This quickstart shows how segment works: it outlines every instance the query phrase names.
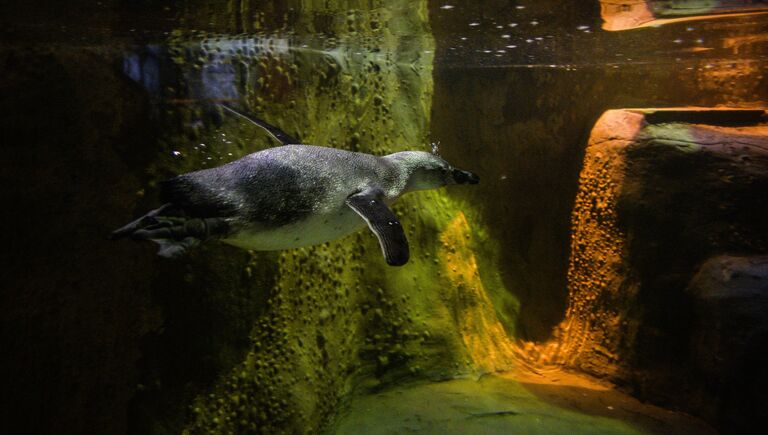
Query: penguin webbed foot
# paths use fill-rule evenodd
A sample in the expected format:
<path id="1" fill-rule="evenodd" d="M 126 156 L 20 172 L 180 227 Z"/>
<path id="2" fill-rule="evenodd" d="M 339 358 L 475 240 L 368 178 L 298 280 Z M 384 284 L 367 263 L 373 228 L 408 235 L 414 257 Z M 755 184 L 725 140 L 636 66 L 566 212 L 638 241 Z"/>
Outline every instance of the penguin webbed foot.
<path id="1" fill-rule="evenodd" d="M 172 203 L 167 203 L 156 209 L 151 211 L 137 219 L 112 232 L 108 237 L 110 240 L 116 240 L 125 237 L 135 238 L 134 236 L 135 232 L 149 226 L 157 224 L 159 216 L 175 216 L 179 215 L 179 212 Z"/>
<path id="2" fill-rule="evenodd" d="M 160 245 L 157 255 L 166 258 L 177 258 L 183 256 L 189 249 L 198 245 L 203 241 L 212 237 L 222 237 L 229 232 L 229 224 L 223 218 L 199 218 L 191 219 L 168 217 L 157 218 L 157 223 L 135 232 L 133 236 L 137 238 L 148 239 Z"/>
<path id="3" fill-rule="evenodd" d="M 186 254 L 188 250 L 200 244 L 200 240 L 193 237 L 186 237 L 185 239 L 179 240 L 154 239 L 153 241 L 160 245 L 157 255 L 161 257 L 171 259 L 178 258 Z"/>
<path id="4" fill-rule="evenodd" d="M 198 245 L 204 240 L 209 238 L 226 236 L 229 232 L 229 223 L 223 218 L 187 218 L 182 210 L 169 203 L 149 212 L 145 215 L 111 233 L 109 238 L 113 240 L 128 237 L 134 240 L 150 240 L 160 245 L 157 255 L 167 258 L 176 258 L 182 256 L 191 248 Z"/>
<path id="5" fill-rule="evenodd" d="M 188 235 L 185 231 L 185 219 L 173 217 L 153 217 L 146 219 L 144 226 L 136 230 L 130 234 L 131 238 L 136 240 L 169 239 L 180 240 Z"/>
<path id="6" fill-rule="evenodd" d="M 178 241 L 184 240 L 188 238 L 194 238 L 199 240 L 203 240 L 214 237 L 220 237 L 228 234 L 228 224 L 223 218 L 193 218 L 193 219 L 174 217 L 164 217 L 154 217 L 154 222 L 144 227 L 133 232 L 130 236 L 135 239 L 170 239 Z"/>

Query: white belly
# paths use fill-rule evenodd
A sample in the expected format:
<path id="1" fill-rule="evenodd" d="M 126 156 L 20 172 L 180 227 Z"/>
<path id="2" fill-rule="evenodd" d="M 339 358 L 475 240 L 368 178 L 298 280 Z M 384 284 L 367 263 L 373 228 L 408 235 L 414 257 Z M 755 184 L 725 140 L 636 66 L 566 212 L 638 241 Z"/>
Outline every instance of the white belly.
<path id="1" fill-rule="evenodd" d="M 365 221 L 352 210 L 345 205 L 342 209 L 338 209 L 333 212 L 311 215 L 304 220 L 269 230 L 260 230 L 247 227 L 221 241 L 245 249 L 264 251 L 288 249 L 313 245 L 335 240 L 351 233 L 365 226 Z"/>

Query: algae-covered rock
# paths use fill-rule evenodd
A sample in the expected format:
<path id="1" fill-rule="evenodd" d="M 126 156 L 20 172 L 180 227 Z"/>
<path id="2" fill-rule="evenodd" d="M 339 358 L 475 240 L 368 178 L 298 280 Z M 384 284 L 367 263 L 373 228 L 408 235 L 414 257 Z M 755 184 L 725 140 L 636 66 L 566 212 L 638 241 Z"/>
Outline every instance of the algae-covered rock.
<path id="1" fill-rule="evenodd" d="M 401 1 L 101 1 L 73 1 L 8 7 L 2 18 L 0 132 L 3 136 L 2 279 L 0 328 L 6 431 L 16 433 L 278 433 L 331 431 L 341 416 L 366 424 L 366 406 L 423 404 L 438 390 L 448 394 L 455 413 L 478 429 L 489 418 L 503 432 L 507 418 L 535 427 L 544 408 L 556 429 L 562 420 L 587 431 L 595 420 L 619 431 L 635 429 L 615 421 L 606 404 L 572 413 L 539 404 L 520 413 L 498 397 L 519 392 L 515 406 L 535 401 L 527 392 L 547 390 L 544 401 L 581 402 L 581 389 L 561 396 L 562 384 L 535 387 L 493 382 L 487 374 L 512 369 L 520 357 L 549 362 L 578 347 L 565 362 L 594 373 L 608 360 L 611 375 L 658 356 L 653 345 L 625 358 L 623 337 L 632 338 L 637 323 L 620 323 L 626 301 L 612 293 L 591 299 L 578 289 L 611 284 L 604 260 L 613 255 L 614 215 L 606 216 L 609 241 L 585 253 L 604 257 L 570 277 L 572 299 L 566 291 L 569 225 L 587 129 L 605 107 L 628 107 L 640 102 L 718 104 L 761 95 L 760 61 L 700 58 L 701 67 L 689 69 L 682 59 L 671 80 L 669 62 L 654 66 L 651 58 L 668 46 L 666 35 L 651 45 L 595 36 L 582 26 L 597 19 L 594 11 L 570 1 L 572 13 L 562 15 L 562 3 L 514 5 L 502 0 L 460 6 Z M 257 128 L 216 108 L 216 103 L 226 103 L 260 117 L 308 143 L 376 154 L 412 149 L 427 150 L 434 139 L 448 161 L 481 174 L 481 185 L 409 194 L 393 206 L 411 242 L 412 261 L 401 269 L 385 266 L 376 238 L 367 229 L 331 243 L 281 252 L 248 252 L 210 241 L 176 262 L 158 259 L 151 244 L 106 241 L 104 236 L 127 220 L 159 205 L 158 182 L 177 174 L 216 166 L 277 144 Z M 657 304 L 664 282 L 651 288 L 645 340 L 667 345 L 663 321 L 667 305 Z M 664 365 L 639 365 L 639 376 L 629 379 L 648 397 L 669 378 Z M 681 130 L 658 125 L 647 131 L 674 140 L 660 145 L 685 161 L 701 147 L 680 140 Z M 634 196 L 662 201 L 659 210 L 682 212 L 675 204 L 709 206 L 708 196 L 692 193 L 690 203 L 645 190 L 640 176 Z M 573 331 L 586 331 L 596 346 L 557 347 L 565 329 L 556 329 L 569 302 Z M 739 38 L 723 41 L 724 50 L 755 50 L 761 39 L 748 35 L 754 23 Z M 719 237 L 731 232 L 740 249 L 764 250 L 763 235 L 751 239 L 716 225 Z M 599 175 L 580 186 L 606 193 L 604 162 L 598 158 Z M 591 213 L 592 196 L 579 192 L 576 217 Z M 641 202 L 626 201 L 629 217 L 647 219 Z M 643 248 L 676 267 L 675 258 L 651 244 Z M 745 189 L 728 211 L 761 196 Z M 762 161 L 750 155 L 733 167 L 759 168 Z M 583 265 L 582 244 L 573 243 L 572 264 Z M 464 400 L 490 401 L 488 406 L 461 408 Z M 640 221 L 636 240 L 651 240 Z M 688 275 L 665 274 L 676 282 L 687 284 Z M 428 413 L 441 419 L 442 402 Z M 456 386 L 478 394 L 453 395 Z M 739 183 L 726 173 L 717 183 Z M 654 158 L 638 159 L 653 170 Z"/>
<path id="2" fill-rule="evenodd" d="M 489 261 L 496 246 L 482 227 L 481 217 L 467 201 L 458 201 L 444 191 L 412 193 L 394 205 L 413 247 L 411 263 L 400 269 L 385 266 L 375 237 L 365 230 L 335 242 L 279 253 L 273 278 L 256 277 L 245 286 L 263 294 L 262 305 L 251 309 L 250 345 L 240 359 L 220 375 L 209 387 L 197 386 L 193 404 L 180 395 L 188 409 L 186 427 L 189 432 L 226 431 L 318 431 L 328 424 L 354 391 L 379 388 L 404 379 L 449 378 L 458 374 L 501 370 L 511 368 L 511 340 L 487 293 L 503 293 L 501 279 Z M 161 139 L 163 150 L 148 170 L 157 177 L 216 165 L 273 145 L 261 130 L 216 109 L 211 103 L 223 101 L 240 106 L 308 143 L 380 155 L 405 150 L 428 150 L 434 43 L 428 29 L 425 5 L 360 8 L 340 20 L 311 22 L 312 13 L 291 18 L 292 29 L 315 30 L 312 37 L 290 36 L 278 32 L 239 36 L 174 33 L 166 55 L 147 48 L 128 55 L 125 69 L 137 72 L 133 78 L 164 101 L 163 115 L 171 127 Z M 183 80 L 170 89 L 144 74 L 146 64 L 177 69 Z M 146 407 L 144 420 L 173 428 L 184 416 L 160 415 L 160 401 Z M 225 255 L 239 256 L 238 250 L 202 248 L 198 258 L 222 261 Z M 208 280 L 209 291 L 219 295 L 227 285 Z M 253 261 L 272 263 L 273 257 L 256 253 Z M 188 285 L 196 288 L 202 276 L 193 272 Z M 144 398 L 150 402 L 167 388 L 162 387 Z M 200 266 L 218 275 L 219 265 Z M 141 397 L 135 407 L 142 411 Z"/>
<path id="3" fill-rule="evenodd" d="M 4 224 L 26 221 L 33 235 L 10 237 L 3 255 L 14 291 L 6 293 L 3 331 L 11 361 L 34 361 L 30 364 L 9 366 L 14 391 L 31 391 L 14 397 L 16 415 L 33 415 L 38 391 L 56 390 L 50 399 L 65 406 L 48 408 L 30 429 L 64 426 L 82 432 L 91 427 L 109 433 L 176 433 L 186 427 L 189 432 L 322 430 L 355 392 L 381 388 L 404 379 L 445 379 L 458 375 L 510 368 L 508 316 L 516 310 L 513 296 L 503 313 L 494 309 L 492 298 L 505 293 L 493 259 L 496 246 L 471 202 L 445 191 L 413 193 L 393 207 L 403 222 L 412 247 L 412 261 L 401 270 L 385 266 L 375 237 L 365 230 L 333 243 L 277 253 L 248 252 L 211 242 L 175 263 L 157 259 L 150 244 L 108 243 L 103 237 L 130 217 L 159 205 L 157 183 L 173 175 L 218 165 L 275 144 L 261 130 L 219 111 L 213 103 L 225 102 L 251 112 L 309 143 L 377 154 L 413 149 L 429 150 L 434 42 L 430 35 L 425 4 L 327 6 L 233 3 L 223 10 L 202 1 L 175 8 L 181 29 L 149 37 L 158 43 L 86 50 L 52 47 L 37 51 L 3 50 L 3 62 L 13 74 L 2 85 L 18 97 L 3 105 L 5 129 L 15 146 L 10 168 L 2 173 L 7 185 L 20 185 L 16 192 L 2 191 L 19 209 Z M 28 278 L 23 270 L 30 265 L 47 271 Z"/>

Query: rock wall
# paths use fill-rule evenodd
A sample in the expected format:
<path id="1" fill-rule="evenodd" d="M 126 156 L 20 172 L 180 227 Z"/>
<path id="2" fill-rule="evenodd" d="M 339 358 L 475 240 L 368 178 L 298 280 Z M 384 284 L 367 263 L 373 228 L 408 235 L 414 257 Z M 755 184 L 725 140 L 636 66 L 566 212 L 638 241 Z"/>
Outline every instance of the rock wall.
<path id="1" fill-rule="evenodd" d="M 572 217 L 573 231 L 568 279 L 569 307 L 554 340 L 546 346 L 544 362 L 561 364 L 630 386 L 639 396 L 702 415 L 729 420 L 734 401 L 742 404 L 743 399 L 722 395 L 714 375 L 702 366 L 702 360 L 716 355 L 724 363 L 720 368 L 753 365 L 755 356 L 745 352 L 747 344 L 741 343 L 739 352 L 726 352 L 727 344 L 703 351 L 700 340 L 713 339 L 711 322 L 730 313 L 726 306 L 714 307 L 710 297 L 685 291 L 702 263 L 723 253 L 760 254 L 768 248 L 768 237 L 759 218 L 768 208 L 768 204 L 759 193 L 766 188 L 766 130 L 763 111 L 673 109 L 658 111 L 617 110 L 605 112 L 591 133 Z M 728 334 L 747 335 L 742 342 L 760 336 L 761 323 L 754 314 L 748 326 L 735 327 Z M 749 375 L 735 370 L 728 376 L 734 384 L 742 384 Z M 690 286 L 701 289 L 698 278 Z M 704 265 L 700 276 L 713 267 Z M 737 291 L 729 297 L 741 298 Z M 708 315 L 708 310 L 724 314 Z"/>
<path id="2" fill-rule="evenodd" d="M 224 101 L 253 112 L 308 142 L 379 154 L 409 149 L 429 149 L 433 45 L 424 4 L 319 6 L 301 1 L 278 14 L 286 5 L 229 4 L 226 11 L 191 2 L 174 20 L 182 27 L 165 35 L 148 34 L 149 44 L 98 44 L 100 38 L 131 29 L 97 27 L 100 10 L 82 17 L 86 27 L 51 35 L 37 35 L 24 20 L 8 24 L 16 31 L 13 45 L 2 45 L 3 85 L 3 144 L 11 144 L 3 165 L 5 211 L 3 243 L 3 278 L 9 289 L 3 293 L 4 403 L 12 403 L 7 429 L 18 432 L 174 433 L 180 431 L 314 431 L 323 429 L 355 391 L 377 388 L 405 379 L 438 379 L 510 368 L 508 331 L 500 319 L 515 312 L 516 301 L 505 292 L 494 258 L 497 247 L 471 203 L 446 191 L 411 194 L 396 205 L 412 245 L 412 261 L 401 270 L 385 267 L 376 238 L 366 230 L 331 244 L 280 253 L 253 253 L 211 243 L 178 262 L 156 259 L 152 245 L 106 241 L 107 233 L 158 204 L 157 182 L 178 173 L 213 166 L 273 145 L 261 130 L 216 111 L 210 103 Z M 198 26 L 231 33 L 240 28 L 259 33 L 236 37 L 194 29 Z M 130 16 L 132 9 L 103 4 L 108 17 Z M 507 300 L 504 311 L 495 311 L 491 297 Z M 307 32 L 282 33 L 285 24 Z M 174 15 L 163 8 L 158 17 Z"/>
<path id="3" fill-rule="evenodd" d="M 765 83 L 760 62 L 703 59 L 694 72 L 632 65 L 628 67 L 476 68 L 475 57 L 462 58 L 458 69 L 435 60 L 446 53 L 460 21 L 433 21 L 438 4 L 403 2 L 323 2 L 188 1 L 170 4 L 151 2 L 47 2 L 11 9 L 2 18 L 0 128 L 3 146 L 2 279 L 3 403 L 9 403 L 3 428 L 13 433 L 130 433 L 323 431 L 357 394 L 410 380 L 435 380 L 509 370 L 518 356 L 552 363 L 548 342 L 568 307 L 569 225 L 589 125 L 606 108 L 652 102 L 673 105 L 693 101 L 708 105 L 759 98 Z M 482 174 L 481 185 L 410 194 L 395 206 L 412 244 L 412 262 L 401 270 L 385 267 L 375 238 L 367 230 L 326 245 L 277 253 L 246 252 L 211 242 L 175 263 L 155 258 L 155 246 L 104 240 L 110 231 L 158 204 L 156 182 L 182 172 L 214 166 L 275 144 L 259 130 L 213 108 L 212 102 L 226 102 L 248 110 L 310 143 L 381 154 L 407 149 L 429 149 L 430 140 L 441 140 L 441 153 L 450 161 Z M 745 229 L 702 226 L 695 235 L 679 232 L 675 223 L 722 204 L 679 181 L 682 201 L 642 189 L 648 181 L 624 176 L 624 187 L 635 186 L 634 196 L 665 207 L 635 210 L 632 200 L 617 200 L 617 215 L 613 243 L 627 243 L 649 256 L 619 258 L 642 273 L 628 281 L 637 305 L 609 293 L 595 301 L 576 293 L 567 315 L 596 346 L 564 346 L 560 355 L 572 366 L 631 384 L 642 396 L 675 404 L 663 384 L 680 372 L 668 350 L 692 333 L 670 334 L 669 313 L 682 313 L 696 331 L 692 360 L 710 380 L 731 367 L 755 368 L 761 361 L 748 358 L 720 366 L 706 359 L 701 347 L 710 343 L 750 355 L 765 342 L 760 334 L 733 342 L 705 319 L 755 316 L 713 307 L 702 283 L 687 285 L 700 262 L 730 246 L 742 258 L 764 250 L 764 236 L 746 214 L 734 220 Z M 543 35 L 592 17 L 590 10 L 575 8 L 576 18 L 550 11 L 536 28 Z M 758 175 L 754 192 L 740 175 L 716 185 L 745 187 L 725 209 L 740 211 L 762 191 Z M 687 247 L 679 263 L 668 248 L 716 229 L 717 248 Z M 656 240 L 642 229 L 665 228 L 665 221 L 652 213 L 680 203 L 657 247 L 636 240 Z M 748 29 L 728 43 L 729 54 L 758 49 Z M 666 281 L 655 281 L 655 260 L 669 269 L 669 288 L 690 290 L 666 299 Z M 763 156 L 746 153 L 747 160 L 725 168 L 725 181 L 733 168 L 763 168 Z M 583 288 L 614 282 L 571 272 Z M 533 42 L 525 53 L 525 62 L 550 60 Z M 600 52 L 613 50 L 614 39 L 587 40 Z M 585 47 L 558 45 L 557 52 L 582 53 Z M 510 7 L 508 2 L 478 3 L 479 16 L 485 7 Z M 584 187 L 614 194 L 605 184 L 585 182 Z M 520 17 L 528 22 L 542 18 L 530 7 Z M 740 377 L 731 384 L 712 382 L 735 395 Z M 653 170 L 652 154 L 632 157 Z M 608 334 L 595 317 L 620 326 Z M 730 398 L 725 406 L 753 411 Z M 592 206 L 580 195 L 579 210 Z M 700 269 L 705 277 L 721 266 Z M 706 397 L 690 406 L 704 409 Z M 520 350 L 514 338 L 529 340 Z M 648 168 L 631 173 L 656 174 Z"/>
<path id="4" fill-rule="evenodd" d="M 657 26 L 678 22 L 711 19 L 721 17 L 746 15 L 757 13 L 765 13 L 768 9 L 768 4 L 762 1 L 740 0 L 692 0 L 688 1 L 670 0 L 600 0 L 601 15 L 604 21 L 603 29 L 611 31 L 630 30 L 640 27 Z"/>
<path id="5" fill-rule="evenodd" d="M 131 406 L 138 431 L 171 430 L 186 418 L 188 431 L 284 431 L 297 432 L 323 430 L 356 391 L 366 391 L 409 379 L 445 379 L 461 374 L 498 371 L 511 368 L 511 341 L 500 317 L 513 315 L 517 301 L 505 291 L 496 265 L 491 263 L 497 247 L 471 203 L 453 196 L 449 191 L 410 194 L 393 207 L 405 226 L 412 249 L 411 263 L 400 269 L 386 267 L 375 237 L 365 230 L 336 242 L 274 254 L 255 253 L 232 266 L 235 275 L 248 282 L 240 292 L 258 292 L 259 308 L 246 307 L 253 322 L 248 343 L 227 360 L 231 365 L 214 367 L 201 373 L 217 373 L 215 380 L 198 376 L 187 379 L 158 370 L 145 370 L 144 389 Z M 289 17 L 292 28 L 305 30 L 308 35 L 285 35 L 279 32 L 240 37 L 175 33 L 166 54 L 148 46 L 127 55 L 124 70 L 161 102 L 160 115 L 168 130 L 159 138 L 160 152 L 147 171 L 157 178 L 221 163 L 275 144 L 257 128 L 213 109 L 209 103 L 223 101 L 239 105 L 307 142 L 380 155 L 407 149 L 429 149 L 428 135 L 432 93 L 432 57 L 435 45 L 428 31 L 426 10 L 409 4 L 385 9 L 360 5 L 354 13 L 329 13 L 327 9 L 299 3 L 304 13 Z M 175 335 L 163 330 L 156 345 L 143 355 L 148 367 L 194 367 L 198 357 L 170 357 L 165 349 L 196 345 L 196 339 L 184 339 L 184 329 L 199 327 L 184 320 Z M 239 251 L 224 248 L 203 248 L 196 257 L 210 266 L 193 263 L 182 288 L 203 285 L 218 295 L 218 263 Z M 505 311 L 495 310 L 492 297 L 505 298 Z M 229 302 L 218 309 L 226 316 L 236 317 Z M 268 276 L 250 274 L 260 265 L 268 270 Z M 189 320 L 188 313 L 174 310 L 174 315 Z M 154 198 L 152 181 L 145 196 Z M 137 212 L 148 204 L 137 200 Z M 172 89 L 164 81 L 176 79 Z M 179 72 L 163 77 L 166 70 Z"/>
<path id="6" fill-rule="evenodd" d="M 737 257 L 725 255 L 711 258 L 703 263 L 689 284 L 687 291 L 694 299 L 694 332 L 691 347 L 692 366 L 704 381 L 706 392 L 714 397 L 721 426 L 734 433 L 747 433 L 754 429 L 754 423 L 763 414 L 763 405 L 767 400 L 768 380 L 764 368 L 767 362 L 763 349 L 768 343 L 768 322 L 765 315 L 768 310 L 768 285 L 766 278 L 768 263 L 765 256 L 747 256 Z"/>

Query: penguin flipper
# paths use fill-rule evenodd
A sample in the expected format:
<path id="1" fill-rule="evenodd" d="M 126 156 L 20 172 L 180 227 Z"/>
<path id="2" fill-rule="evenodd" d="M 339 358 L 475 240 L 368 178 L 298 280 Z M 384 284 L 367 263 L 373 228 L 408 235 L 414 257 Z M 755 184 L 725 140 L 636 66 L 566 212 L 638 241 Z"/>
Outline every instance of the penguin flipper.
<path id="1" fill-rule="evenodd" d="M 384 193 L 381 189 L 373 188 L 349 196 L 346 201 L 347 205 L 363 218 L 371 230 L 377 237 L 387 263 L 392 266 L 401 266 L 407 263 L 409 259 L 409 245 L 401 224 L 394 214 L 383 201 Z"/>
<path id="2" fill-rule="evenodd" d="M 283 145 L 302 144 L 299 140 L 289 135 L 283 131 L 281 129 L 253 116 L 248 116 L 223 104 L 219 104 L 219 106 L 233 114 L 246 120 L 268 132 L 273 137 L 279 141 Z"/>

